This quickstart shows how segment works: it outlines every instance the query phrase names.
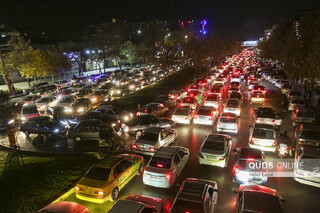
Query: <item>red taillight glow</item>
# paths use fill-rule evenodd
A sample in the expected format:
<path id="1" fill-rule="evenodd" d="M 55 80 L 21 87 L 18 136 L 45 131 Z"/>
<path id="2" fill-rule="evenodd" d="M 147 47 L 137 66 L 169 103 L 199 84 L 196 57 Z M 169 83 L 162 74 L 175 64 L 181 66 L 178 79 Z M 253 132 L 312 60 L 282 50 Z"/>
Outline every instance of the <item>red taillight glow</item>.
<path id="1" fill-rule="evenodd" d="M 172 176 L 172 174 L 168 174 L 165 176 L 165 180 L 170 180 Z"/>
<path id="2" fill-rule="evenodd" d="M 275 121 L 276 120 L 272 120 L 273 124 Z"/>
<path id="3" fill-rule="evenodd" d="M 150 147 L 149 150 L 149 151 L 154 152 L 155 150 L 155 148 L 154 147 Z"/>
<path id="4" fill-rule="evenodd" d="M 164 165 L 159 163 L 158 162 L 157 167 L 162 168 L 164 167 Z"/>
<path id="5" fill-rule="evenodd" d="M 219 122 L 216 124 L 219 126 L 222 124 Z"/>
<path id="6" fill-rule="evenodd" d="M 144 110 L 145 113 L 147 113 L 147 110 Z"/>
<path id="7" fill-rule="evenodd" d="M 96 191 L 93 193 L 100 195 L 104 195 L 104 192 L 102 191 Z"/>
<path id="8" fill-rule="evenodd" d="M 133 149 L 137 149 L 137 145 L 135 144 L 133 144 L 132 147 Z"/>
<path id="9" fill-rule="evenodd" d="M 272 144 L 272 146 L 276 145 L 276 141 L 274 140 Z"/>
<path id="10" fill-rule="evenodd" d="M 199 117 L 196 115 L 195 114 L 194 119 L 197 119 Z"/>
<path id="11" fill-rule="evenodd" d="M 254 158 L 249 158 L 246 160 L 250 161 L 254 161 Z"/>
<path id="12" fill-rule="evenodd" d="M 211 116 L 210 115 L 209 120 L 212 120 L 213 118 L 213 116 Z"/>
<path id="13" fill-rule="evenodd" d="M 235 173 L 239 173 L 240 171 L 238 167 L 235 167 L 234 170 Z"/>
<path id="14" fill-rule="evenodd" d="M 218 159 L 220 160 L 224 160 L 226 157 L 227 156 L 222 156 Z"/>
<path id="15" fill-rule="evenodd" d="M 78 191 L 82 191 L 82 188 L 78 186 L 76 186 L 76 190 Z"/>

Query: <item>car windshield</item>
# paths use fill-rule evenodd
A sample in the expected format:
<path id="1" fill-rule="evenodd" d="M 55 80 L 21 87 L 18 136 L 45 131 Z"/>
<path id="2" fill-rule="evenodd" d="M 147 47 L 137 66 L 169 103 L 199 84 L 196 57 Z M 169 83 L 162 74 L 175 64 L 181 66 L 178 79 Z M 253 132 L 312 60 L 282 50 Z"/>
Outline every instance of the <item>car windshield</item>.
<path id="1" fill-rule="evenodd" d="M 241 99 L 241 94 L 239 93 L 231 93 L 230 98 L 239 99 Z"/>
<path id="2" fill-rule="evenodd" d="M 187 116 L 188 114 L 188 110 L 186 109 L 177 109 L 174 114 L 175 115 L 183 115 Z"/>
<path id="3" fill-rule="evenodd" d="M 105 168 L 93 166 L 89 170 L 85 175 L 85 177 L 97 180 L 106 181 L 108 181 L 109 175 L 111 170 L 109 168 Z"/>
<path id="4" fill-rule="evenodd" d="M 244 209 L 248 211 L 249 212 L 255 212 L 274 213 L 278 213 L 282 212 L 280 203 L 278 197 L 267 193 L 263 193 L 256 191 L 245 191 L 244 198 Z"/>
<path id="5" fill-rule="evenodd" d="M 220 120 L 221 123 L 236 123 L 236 118 L 230 117 L 231 118 L 222 117 Z"/>
<path id="6" fill-rule="evenodd" d="M 258 110 L 257 116 L 260 117 L 265 117 L 274 118 L 275 116 L 275 115 L 272 109 L 270 108 L 262 108 Z"/>
<path id="7" fill-rule="evenodd" d="M 74 97 L 63 97 L 65 98 L 61 99 L 60 103 L 68 103 L 72 102 L 73 98 Z"/>
<path id="8" fill-rule="evenodd" d="M 24 114 L 38 113 L 38 111 L 36 105 L 35 107 L 31 107 L 23 108 L 23 114 Z"/>
<path id="9" fill-rule="evenodd" d="M 227 102 L 227 106 L 226 104 L 227 107 L 238 108 L 239 106 L 240 105 L 236 102 L 232 102 L 231 101 Z"/>
<path id="10" fill-rule="evenodd" d="M 154 156 L 155 157 L 152 157 L 150 161 L 149 166 L 154 167 L 162 168 L 166 169 L 170 169 L 171 163 L 171 159 L 169 158 L 158 157 Z"/>
<path id="11" fill-rule="evenodd" d="M 252 137 L 256 138 L 269 139 L 274 139 L 274 131 L 265 129 L 261 129 L 255 128 L 253 132 L 253 133 Z"/>
<path id="12" fill-rule="evenodd" d="M 218 96 L 208 96 L 207 99 L 207 101 L 218 101 Z"/>
<path id="13" fill-rule="evenodd" d="M 49 102 L 49 101 L 51 97 L 45 97 L 41 98 L 38 102 L 39 103 L 45 103 Z"/>
<path id="14" fill-rule="evenodd" d="M 200 115 L 211 116 L 212 114 L 210 109 L 199 109 L 197 113 L 197 115 Z"/>
<path id="15" fill-rule="evenodd" d="M 299 111 L 297 115 L 297 117 L 314 118 L 312 117 L 314 117 L 314 113 L 309 111 Z"/>
<path id="16" fill-rule="evenodd" d="M 263 93 L 260 93 L 256 92 L 252 94 L 252 97 L 257 98 L 264 98 L 265 97 Z"/>
<path id="17" fill-rule="evenodd" d="M 139 138 L 139 139 L 151 141 L 158 141 L 159 135 L 155 133 L 147 132 L 143 133 Z"/>
<path id="18" fill-rule="evenodd" d="M 224 144 L 223 142 L 219 142 L 208 140 L 206 140 L 203 146 L 204 149 L 220 150 L 224 150 Z"/>

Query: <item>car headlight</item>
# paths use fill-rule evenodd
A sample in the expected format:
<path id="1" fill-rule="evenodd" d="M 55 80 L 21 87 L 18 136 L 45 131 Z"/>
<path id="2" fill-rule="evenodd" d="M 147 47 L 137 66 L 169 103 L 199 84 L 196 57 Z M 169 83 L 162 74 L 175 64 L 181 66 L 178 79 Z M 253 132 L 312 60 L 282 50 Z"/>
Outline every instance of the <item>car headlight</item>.
<path id="1" fill-rule="evenodd" d="M 60 131 L 57 127 L 55 130 L 54 128 L 54 131 L 52 132 L 57 133 Z"/>
<path id="2" fill-rule="evenodd" d="M 24 103 L 23 106 L 29 105 L 28 104 L 28 103 Z"/>
<path id="3" fill-rule="evenodd" d="M 119 90 L 116 92 L 119 94 L 122 92 Z"/>
<path id="4" fill-rule="evenodd" d="M 96 102 L 98 100 L 96 98 L 92 98 L 91 100 L 92 102 Z"/>
<path id="5" fill-rule="evenodd" d="M 64 112 L 65 111 L 67 113 L 71 113 L 72 111 L 72 109 L 70 108 L 65 108 Z"/>
<path id="6" fill-rule="evenodd" d="M 111 93 L 112 94 L 115 92 L 112 90 Z"/>
<path id="7" fill-rule="evenodd" d="M 59 95 L 57 96 L 59 100 L 60 99 L 62 98 L 62 95 Z"/>
<path id="8" fill-rule="evenodd" d="M 114 123 L 111 124 L 113 128 L 114 127 L 117 125 Z"/>
<path id="9" fill-rule="evenodd" d="M 7 123 L 9 124 L 13 124 L 14 122 L 14 120 L 12 119 Z"/>
<path id="10" fill-rule="evenodd" d="M 21 119 L 23 121 L 27 120 L 26 119 L 25 116 L 22 116 Z"/>
<path id="11" fill-rule="evenodd" d="M 129 88 L 132 90 L 135 88 L 132 84 Z"/>
<path id="12" fill-rule="evenodd" d="M 83 112 L 85 110 L 83 109 L 85 108 L 81 107 L 76 111 L 79 112 Z"/>
<path id="13" fill-rule="evenodd" d="M 128 121 L 129 120 L 129 116 L 124 116 L 124 121 Z"/>

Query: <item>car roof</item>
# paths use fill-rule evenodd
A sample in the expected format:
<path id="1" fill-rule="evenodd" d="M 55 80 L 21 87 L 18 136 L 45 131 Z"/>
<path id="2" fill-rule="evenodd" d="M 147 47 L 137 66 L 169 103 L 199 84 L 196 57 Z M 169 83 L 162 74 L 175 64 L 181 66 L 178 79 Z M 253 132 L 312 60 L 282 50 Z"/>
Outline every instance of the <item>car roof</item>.
<path id="1" fill-rule="evenodd" d="M 199 180 L 198 182 L 196 179 L 186 179 L 183 184 L 183 187 L 178 197 L 176 198 L 179 200 L 190 201 L 194 202 L 203 203 L 204 199 L 203 198 L 205 194 L 205 192 L 207 188 L 207 182 Z M 210 185 L 212 184 L 214 188 L 215 184 L 210 183 Z"/>
<path id="2" fill-rule="evenodd" d="M 29 104 L 24 106 L 23 105 L 23 109 L 32 108 L 38 107 L 34 104 Z"/>
<path id="3" fill-rule="evenodd" d="M 159 134 L 157 133 L 163 132 L 161 131 L 165 129 L 164 128 L 156 127 L 153 127 L 149 128 L 143 131 L 145 132 Z"/>
<path id="4" fill-rule="evenodd" d="M 312 147 L 304 146 L 300 148 L 304 149 L 303 150 L 304 154 L 305 155 L 311 156 L 319 158 L 320 156 L 320 149 Z"/>
<path id="5" fill-rule="evenodd" d="M 262 151 L 259 149 L 257 149 L 249 147 L 240 147 L 236 149 L 240 151 L 240 158 L 257 158 L 257 157 L 261 158 L 262 156 Z"/>
<path id="6" fill-rule="evenodd" d="M 279 197 L 279 196 L 276 190 L 265 186 L 260 185 L 248 184 L 244 184 L 240 185 L 238 190 L 241 191 L 257 191 L 262 193 L 266 193 L 271 195 Z"/>
<path id="7" fill-rule="evenodd" d="M 123 158 L 116 156 L 110 156 L 106 158 L 96 164 L 95 165 L 95 166 L 105 168 L 111 168 L 116 165 L 119 161 L 123 160 Z"/>
<path id="8" fill-rule="evenodd" d="M 179 147 L 177 146 L 170 146 L 168 147 L 162 147 L 157 150 L 154 156 L 168 158 L 170 158 L 178 151 Z"/>

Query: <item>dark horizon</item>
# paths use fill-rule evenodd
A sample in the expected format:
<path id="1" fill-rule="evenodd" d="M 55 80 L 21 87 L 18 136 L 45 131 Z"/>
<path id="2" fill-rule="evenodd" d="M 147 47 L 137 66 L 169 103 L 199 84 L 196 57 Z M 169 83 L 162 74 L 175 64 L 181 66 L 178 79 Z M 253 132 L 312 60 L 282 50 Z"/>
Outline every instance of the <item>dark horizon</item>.
<path id="1" fill-rule="evenodd" d="M 196 20 L 205 19 L 208 21 L 208 32 L 230 37 L 239 40 L 250 40 L 257 39 L 263 35 L 263 30 L 272 28 L 273 25 L 278 23 L 281 18 L 291 16 L 301 10 L 316 9 L 320 6 L 320 1 L 311 0 L 304 2 L 297 0 L 284 0 L 280 2 L 273 0 L 267 1 L 258 1 L 249 0 L 245 2 L 242 1 L 232 0 L 225 2 L 205 0 L 196 1 L 190 0 L 169 0 L 157 1 L 135 0 L 106 0 L 81 1 L 71 0 L 66 1 L 60 0 L 51 1 L 37 0 L 28 0 L 24 1 L 14 0 L 0 2 L 0 22 L 18 29 L 27 28 L 45 32 L 54 33 L 82 31 L 85 27 L 109 21 L 113 18 L 124 20 L 132 20 L 151 19 L 155 18 L 168 21 L 169 24 L 175 23 L 179 20 L 185 20 L 192 19 Z"/>

